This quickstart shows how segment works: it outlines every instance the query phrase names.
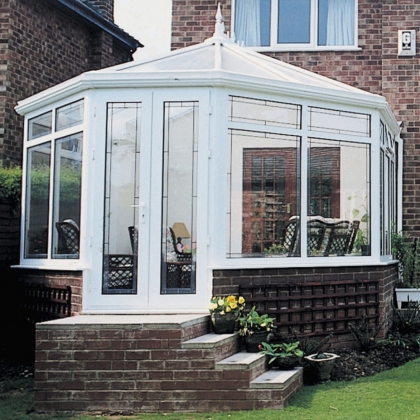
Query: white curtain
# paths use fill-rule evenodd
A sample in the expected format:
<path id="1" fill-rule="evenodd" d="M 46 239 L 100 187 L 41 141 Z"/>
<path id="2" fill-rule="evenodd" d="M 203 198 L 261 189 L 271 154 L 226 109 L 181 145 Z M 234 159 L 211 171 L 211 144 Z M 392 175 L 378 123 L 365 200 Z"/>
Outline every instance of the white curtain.
<path id="1" fill-rule="evenodd" d="M 242 43 L 246 46 L 261 46 L 260 31 L 260 13 L 259 0 L 235 0 L 235 37 L 237 42 Z"/>
<path id="2" fill-rule="evenodd" d="M 338 46 L 339 45 L 354 45 L 354 29 L 355 9 L 354 0 L 328 0 L 327 31 L 326 45 Z"/>

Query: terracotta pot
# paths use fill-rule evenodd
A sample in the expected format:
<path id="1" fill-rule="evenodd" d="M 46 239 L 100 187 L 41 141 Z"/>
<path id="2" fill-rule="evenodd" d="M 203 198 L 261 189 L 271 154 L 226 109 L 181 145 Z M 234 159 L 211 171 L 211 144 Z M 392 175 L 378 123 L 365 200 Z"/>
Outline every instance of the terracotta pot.
<path id="1" fill-rule="evenodd" d="M 229 313 L 225 313 L 224 315 L 220 315 L 220 313 L 216 312 L 211 314 L 211 321 L 213 328 L 213 332 L 216 334 L 230 334 L 234 333 L 237 319 L 237 315 L 231 312 Z"/>
<path id="2" fill-rule="evenodd" d="M 267 342 L 267 339 L 268 333 L 264 331 L 258 331 L 260 332 L 256 332 L 251 335 L 245 337 L 244 339 L 246 351 L 251 353 L 255 353 L 259 352 L 259 345 L 263 342 Z"/>

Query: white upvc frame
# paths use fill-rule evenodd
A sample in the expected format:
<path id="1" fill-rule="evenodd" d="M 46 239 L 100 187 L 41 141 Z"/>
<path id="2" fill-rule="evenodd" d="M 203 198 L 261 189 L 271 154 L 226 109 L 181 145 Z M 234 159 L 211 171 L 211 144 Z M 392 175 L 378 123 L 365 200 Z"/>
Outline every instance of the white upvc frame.
<path id="1" fill-rule="evenodd" d="M 239 91 L 231 90 L 218 92 L 218 118 L 222 118 L 223 112 L 225 116 L 225 124 L 218 124 L 212 153 L 215 157 L 212 161 L 211 173 L 216 174 L 213 180 L 214 188 L 218 188 L 217 197 L 225 197 L 226 203 L 224 207 L 217 203 L 217 198 L 213 197 L 210 202 L 210 211 L 213 212 L 212 219 L 210 264 L 212 269 L 221 269 L 226 268 L 239 269 L 293 267 L 357 266 L 386 263 L 392 260 L 390 256 L 380 257 L 379 217 L 380 213 L 379 190 L 379 147 L 380 111 L 371 107 L 362 108 L 343 103 L 329 103 L 327 99 L 314 101 L 300 97 L 275 96 L 274 94 Z M 370 180 L 371 188 L 370 192 L 371 234 L 371 256 L 360 256 L 308 257 L 306 247 L 302 246 L 300 257 L 258 258 L 227 258 L 227 234 L 229 225 L 227 219 L 228 194 L 229 190 L 226 179 L 230 164 L 228 160 L 229 154 L 225 151 L 229 143 L 227 132 L 229 128 L 244 128 L 254 131 L 261 131 L 262 125 L 245 123 L 227 122 L 229 95 L 238 96 L 243 96 L 255 99 L 279 101 L 298 105 L 302 105 L 302 129 L 298 130 L 282 127 L 278 129 L 264 126 L 264 131 L 301 136 L 301 162 L 307 162 L 307 147 L 309 138 L 318 138 L 335 141 L 339 140 L 363 144 L 370 144 Z M 371 115 L 371 137 L 362 137 L 331 133 L 311 132 L 308 128 L 308 106 L 315 106 L 322 108 L 326 108 L 355 113 L 365 113 Z M 306 220 L 307 212 L 307 165 L 301 164 L 301 204 L 300 213 L 302 220 Z M 301 240 L 304 245 L 307 239 L 307 229 L 301 229 Z M 214 167 L 214 162 L 218 162 L 218 168 Z"/>
<path id="2" fill-rule="evenodd" d="M 83 148 L 82 159 L 84 163 L 85 155 L 85 143 L 88 100 L 84 95 L 79 94 L 74 96 L 70 96 L 55 103 L 46 105 L 43 107 L 29 113 L 25 117 L 24 129 L 23 160 L 22 198 L 21 215 L 21 234 L 20 267 L 37 269 L 38 268 L 80 270 L 85 266 L 84 256 L 84 244 L 81 236 L 79 243 L 79 258 L 53 258 L 52 246 L 54 234 L 54 228 L 53 224 L 55 207 L 53 204 L 55 190 L 54 186 L 55 152 L 56 141 L 68 136 L 82 133 Z M 27 199 L 26 194 L 27 187 L 28 159 L 28 151 L 33 147 L 48 143 L 49 142 L 51 146 L 50 167 L 50 178 L 49 201 L 48 223 L 47 258 L 25 258 L 26 214 Z M 59 131 L 55 131 L 56 119 L 56 110 L 65 105 L 84 99 L 84 117 L 82 123 Z M 48 111 L 52 111 L 52 132 L 47 135 L 28 140 L 28 124 L 29 120 Z M 82 228 L 83 225 L 83 185 L 81 195 L 80 224 Z M 82 185 L 86 165 L 82 164 Z"/>
<path id="3" fill-rule="evenodd" d="M 201 312 L 206 311 L 211 293 L 211 276 L 207 269 L 207 264 L 208 182 L 208 150 L 210 126 L 210 95 L 208 89 L 143 89 L 105 89 L 95 92 L 92 97 L 92 105 L 95 109 L 95 121 L 92 127 L 93 147 L 95 151 L 94 169 L 90 176 L 96 186 L 91 195 L 91 228 L 92 248 L 90 253 L 91 265 L 84 275 L 84 313 L 182 313 Z M 106 103 L 142 102 L 140 177 L 140 202 L 143 208 L 139 216 L 138 283 L 136 294 L 102 294 L 102 248 L 103 230 L 103 183 L 105 167 Z M 198 102 L 199 112 L 198 168 L 199 172 L 198 179 L 197 225 L 200 226 L 197 238 L 196 292 L 192 294 L 160 294 L 162 211 L 162 162 L 164 102 Z"/>
<path id="4" fill-rule="evenodd" d="M 321 46 L 317 45 L 318 32 L 317 28 L 318 24 L 318 0 L 311 0 L 310 36 L 310 42 L 303 44 L 301 43 L 281 44 L 277 42 L 278 30 L 278 0 L 271 0 L 270 40 L 270 46 L 245 47 L 259 52 L 278 51 L 311 51 L 315 50 L 324 51 L 347 51 L 362 50 L 358 45 L 358 0 L 354 0 L 355 15 L 354 22 L 354 45 Z M 235 2 L 238 0 L 232 0 L 231 25 L 232 31 L 234 34 L 235 22 Z"/>

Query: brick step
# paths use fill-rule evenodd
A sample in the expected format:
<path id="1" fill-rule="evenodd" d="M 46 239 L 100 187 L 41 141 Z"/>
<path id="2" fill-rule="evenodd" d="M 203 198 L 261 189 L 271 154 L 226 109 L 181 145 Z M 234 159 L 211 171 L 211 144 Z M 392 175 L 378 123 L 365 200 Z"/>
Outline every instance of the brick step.
<path id="1" fill-rule="evenodd" d="M 240 338 L 238 333 L 228 334 L 216 334 L 210 333 L 182 342 L 181 345 L 181 349 L 197 349 L 211 352 L 213 353 L 215 362 L 222 360 L 236 353 L 240 350 Z"/>
<path id="2" fill-rule="evenodd" d="M 248 371 L 248 376 L 250 381 L 262 374 L 267 368 L 267 361 L 266 356 L 260 353 L 250 353 L 242 351 L 235 354 L 216 363 L 216 370 L 225 370 Z"/>

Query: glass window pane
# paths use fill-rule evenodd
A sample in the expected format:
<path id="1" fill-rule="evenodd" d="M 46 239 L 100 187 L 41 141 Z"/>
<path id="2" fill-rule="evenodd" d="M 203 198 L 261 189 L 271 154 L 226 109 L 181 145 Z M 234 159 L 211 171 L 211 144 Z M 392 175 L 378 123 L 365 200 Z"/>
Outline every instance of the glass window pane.
<path id="1" fill-rule="evenodd" d="M 53 258 L 79 258 L 79 238 L 81 195 L 82 153 L 82 132 L 74 135 L 57 140 L 55 147 L 54 179 L 53 196 L 54 197 L 53 212 L 53 250 L 52 254 Z"/>
<path id="2" fill-rule="evenodd" d="M 28 140 L 35 139 L 42 136 L 50 134 L 52 131 L 52 112 L 48 112 L 43 114 L 29 120 L 28 123 Z"/>
<path id="3" fill-rule="evenodd" d="M 318 0 L 318 45 L 325 46 L 334 46 L 355 45 L 355 40 L 354 28 L 355 26 L 355 0 Z"/>
<path id="4" fill-rule="evenodd" d="M 285 44 L 306 43 L 310 42 L 311 3 L 311 0 L 279 0 L 278 23 L 278 43 Z"/>
<path id="5" fill-rule="evenodd" d="M 301 106 L 299 105 L 278 102 L 231 96 L 230 98 L 231 104 L 230 121 L 279 127 L 297 128 L 301 128 Z"/>
<path id="6" fill-rule="evenodd" d="M 46 143 L 42 145 L 28 149 L 27 162 L 26 195 L 25 228 L 25 237 L 24 252 L 25 258 L 47 258 L 48 240 L 49 197 L 50 185 L 50 173 L 51 143 Z"/>
<path id="7" fill-rule="evenodd" d="M 235 5 L 235 38 L 238 43 L 247 46 L 270 46 L 270 32 L 271 10 L 271 0 L 236 0 Z"/>
<path id="8" fill-rule="evenodd" d="M 269 254 L 280 257 L 291 256 L 297 256 L 301 253 L 298 239 L 300 199 L 299 186 L 300 182 L 299 173 L 300 137 L 238 130 L 230 131 L 231 147 L 229 181 L 230 189 L 228 221 L 229 219 L 228 257 L 264 257 Z"/>
<path id="9" fill-rule="evenodd" d="M 164 173 L 162 204 L 162 249 L 161 294 L 195 293 L 195 275 L 197 243 L 197 205 L 198 133 L 198 102 L 166 102 L 165 107 L 163 157 L 163 175 Z"/>
<path id="10" fill-rule="evenodd" d="M 371 131 L 371 119 L 370 115 L 366 114 L 319 108 L 313 107 L 309 107 L 310 116 L 309 129 L 318 132 L 324 132 L 342 134 L 353 136 L 357 136 L 370 137 Z"/>
<path id="11" fill-rule="evenodd" d="M 315 139 L 310 139 L 308 154 L 308 212 L 307 231 L 308 239 L 307 250 L 309 256 L 327 256 L 366 255 L 370 252 L 370 221 L 369 217 L 370 209 L 370 146 L 366 144 Z"/>
<path id="12" fill-rule="evenodd" d="M 105 204 L 104 241 L 103 294 L 122 293 L 137 293 L 137 257 L 138 229 L 136 225 L 138 220 L 139 190 L 140 141 L 141 103 L 109 103 L 108 108 L 108 117 L 106 155 Z"/>
<path id="13" fill-rule="evenodd" d="M 80 99 L 80 101 L 72 103 L 57 109 L 56 114 L 56 131 L 58 131 L 81 124 L 83 122 L 84 114 L 84 101 Z"/>

